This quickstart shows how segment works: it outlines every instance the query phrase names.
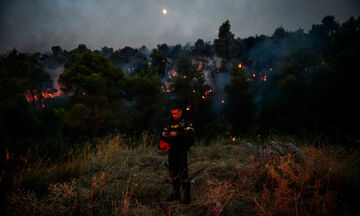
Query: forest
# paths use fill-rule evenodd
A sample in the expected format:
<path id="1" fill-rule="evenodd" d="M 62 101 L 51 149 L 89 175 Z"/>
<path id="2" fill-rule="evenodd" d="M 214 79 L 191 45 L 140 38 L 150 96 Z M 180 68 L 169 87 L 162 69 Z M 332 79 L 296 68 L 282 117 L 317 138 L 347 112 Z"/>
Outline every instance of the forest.
<path id="1" fill-rule="evenodd" d="M 325 16 L 319 24 L 313 24 L 307 33 L 302 29 L 291 31 L 278 27 L 271 36 L 257 35 L 244 38 L 236 37 L 231 31 L 231 24 L 228 19 L 218 28 L 218 37 L 211 41 L 200 39 L 193 43 L 170 45 L 163 43 L 150 50 L 145 46 L 139 48 L 127 47 L 119 48 L 103 47 L 99 50 L 91 50 L 83 43 L 70 51 L 54 44 L 49 52 L 38 53 L 23 53 L 14 49 L 0 55 L 0 158 L 2 174 L 0 179 L 2 208 L 9 215 L 20 215 L 25 212 L 9 213 L 9 197 L 20 188 L 35 190 L 37 194 L 47 194 L 54 181 L 66 181 L 82 174 L 76 169 L 61 176 L 51 177 L 44 184 L 24 177 L 13 183 L 20 171 L 42 158 L 42 163 L 57 164 L 65 163 L 85 147 L 96 150 L 99 140 L 112 140 L 119 135 L 132 149 L 141 146 L 144 138 L 151 139 L 155 149 L 162 129 L 170 117 L 170 108 L 173 103 L 181 104 L 186 117 L 194 123 L 196 141 L 200 146 L 208 146 L 220 139 L 232 145 L 255 139 L 261 144 L 274 137 L 289 137 L 309 143 L 315 148 L 339 148 L 345 151 L 357 152 L 360 141 L 359 113 L 360 73 L 360 62 L 357 56 L 360 51 L 360 18 L 352 17 L 341 24 L 332 16 Z M 259 215 L 290 215 L 287 211 L 277 212 L 265 202 L 253 199 Z M 335 210 L 312 215 L 335 215 L 346 210 L 350 216 L 359 209 L 351 203 L 346 207 L 339 205 Z M 217 155 L 216 151 L 223 148 L 218 146 L 210 155 L 210 159 L 227 157 Z M 90 215 L 101 212 L 97 209 L 90 213 L 84 210 L 83 214 Z M 153 202 L 140 197 L 136 198 L 146 204 Z M 253 215 L 255 210 L 250 210 L 239 215 Z M 124 215 L 124 205 L 118 215 Z M 351 179 L 360 177 L 355 165 L 357 175 Z M 360 188 L 358 182 L 351 186 Z M 340 187 L 332 185 L 337 192 Z M 155 209 L 148 214 L 160 211 Z M 360 197 L 350 196 L 355 200 Z M 62 212 L 65 216 L 71 213 Z M 113 208 L 111 214 L 116 215 Z"/>

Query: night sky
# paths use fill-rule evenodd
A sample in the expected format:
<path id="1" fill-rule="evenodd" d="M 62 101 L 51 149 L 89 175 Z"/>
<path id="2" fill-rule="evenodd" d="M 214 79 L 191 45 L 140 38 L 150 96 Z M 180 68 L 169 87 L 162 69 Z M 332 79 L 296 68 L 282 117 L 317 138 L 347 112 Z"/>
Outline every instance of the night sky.
<path id="1" fill-rule="evenodd" d="M 157 44 L 164 43 L 171 45 L 193 43 L 199 38 L 212 42 L 217 36 L 219 26 L 228 19 L 231 25 L 231 31 L 238 37 L 243 38 L 260 34 L 271 35 L 277 27 L 281 26 L 290 31 L 302 28 L 307 32 L 313 24 L 320 23 L 322 18 L 327 15 L 334 15 L 339 22 L 344 22 L 351 16 L 360 16 L 360 0 L 354 0 L 205 0 L 109 0 L 103 1 L 95 0 L 0 0 L 0 53 L 5 52 L 14 48 L 24 52 L 49 51 L 53 45 L 58 45 L 65 49 L 75 49 L 79 43 L 84 43 L 91 49 L 99 49 L 104 46 L 112 47 L 116 49 L 126 46 L 138 47 L 145 45 L 149 48 L 154 48 Z M 164 9 L 168 10 L 166 14 L 162 14 Z"/>

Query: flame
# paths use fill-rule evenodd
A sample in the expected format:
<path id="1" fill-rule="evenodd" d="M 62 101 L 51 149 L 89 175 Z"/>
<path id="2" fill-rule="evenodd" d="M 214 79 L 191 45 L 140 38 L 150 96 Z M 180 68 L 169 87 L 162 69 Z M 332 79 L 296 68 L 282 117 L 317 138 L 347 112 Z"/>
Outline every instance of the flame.
<path id="1" fill-rule="evenodd" d="M 210 89 L 205 91 L 205 96 L 206 96 L 211 93 L 212 93 L 212 90 Z"/>
<path id="2" fill-rule="evenodd" d="M 236 140 L 235 136 L 234 138 L 233 136 L 232 141 L 235 142 Z"/>
<path id="3" fill-rule="evenodd" d="M 32 102 L 33 103 L 37 106 L 41 108 L 45 108 L 46 106 L 46 99 L 53 98 L 60 96 L 61 92 L 60 90 L 54 91 L 54 89 L 46 89 L 41 92 L 38 92 L 38 91 L 34 89 L 32 90 L 29 89 L 24 92 L 25 99 L 30 103 Z"/>
<path id="4" fill-rule="evenodd" d="M 191 110 L 191 106 L 189 104 L 186 108 L 187 111 L 190 111 Z"/>
<path id="5" fill-rule="evenodd" d="M 240 62 L 238 65 L 238 68 L 242 68 L 242 64 Z"/>

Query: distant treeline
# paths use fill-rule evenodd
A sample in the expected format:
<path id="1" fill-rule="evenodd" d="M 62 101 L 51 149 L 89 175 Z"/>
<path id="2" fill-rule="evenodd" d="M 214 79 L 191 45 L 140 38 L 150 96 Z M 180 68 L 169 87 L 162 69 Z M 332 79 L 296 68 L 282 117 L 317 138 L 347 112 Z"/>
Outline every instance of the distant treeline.
<path id="1" fill-rule="evenodd" d="M 157 134 L 169 116 L 169 106 L 173 103 L 181 103 L 184 107 L 186 116 L 193 120 L 199 137 L 209 137 L 222 133 L 240 134 L 246 132 L 265 134 L 272 131 L 296 134 L 304 133 L 329 135 L 335 138 L 353 137 L 359 134 L 359 100 L 360 62 L 358 58 L 360 51 L 360 18 L 351 18 L 343 23 L 338 23 L 333 16 L 325 16 L 320 24 L 314 24 L 307 34 L 302 29 L 292 32 L 281 27 L 277 28 L 272 36 L 254 36 L 242 39 L 234 37 L 229 21 L 224 22 L 219 29 L 218 37 L 212 43 L 199 39 L 192 45 L 175 45 L 159 44 L 156 49 L 150 51 L 144 46 L 140 48 L 125 47 L 117 50 L 105 46 L 100 50 L 89 50 L 84 43 L 69 52 L 58 46 L 52 46 L 51 52 L 28 54 L 20 53 L 15 49 L 0 57 L 0 134 L 1 152 L 6 147 L 9 151 L 24 152 L 30 145 L 56 142 L 52 140 L 79 141 L 106 135 L 115 132 L 131 135 L 136 135 L 145 131 Z M 57 74 L 59 67 L 65 70 L 61 74 Z M 58 83 L 61 89 L 56 89 Z"/>

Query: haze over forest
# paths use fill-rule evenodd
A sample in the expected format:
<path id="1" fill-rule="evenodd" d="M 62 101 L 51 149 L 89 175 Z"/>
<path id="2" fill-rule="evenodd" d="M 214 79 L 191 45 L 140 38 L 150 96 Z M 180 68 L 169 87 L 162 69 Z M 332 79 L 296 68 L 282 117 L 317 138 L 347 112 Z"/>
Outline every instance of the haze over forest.
<path id="1" fill-rule="evenodd" d="M 314 23 L 318 23 L 324 16 L 331 15 L 335 16 L 339 22 L 343 22 L 351 16 L 360 16 L 360 3 L 356 0 L 306 0 L 300 1 L 290 0 L 244 0 L 240 1 L 234 0 L 219 1 L 215 0 L 176 1 L 172 0 L 154 0 L 150 1 L 134 0 L 130 1 L 124 0 L 113 0 L 107 1 L 85 0 L 74 1 L 66 0 L 55 0 L 51 1 L 41 0 L 30 1 L 20 0 L 0 0 L 0 52 L 6 52 L 16 47 L 21 52 L 40 52 L 49 51 L 51 47 L 57 45 L 69 50 L 80 44 L 85 44 L 91 49 L 99 49 L 104 46 L 111 47 L 115 49 L 122 48 L 126 46 L 137 47 L 144 45 L 150 49 L 155 48 L 157 44 L 166 43 L 170 45 L 193 43 L 200 37 L 206 41 L 212 41 L 217 35 L 217 29 L 213 26 L 220 26 L 226 19 L 232 23 L 232 31 L 236 37 L 243 38 L 263 34 L 268 36 L 272 35 L 275 29 L 280 26 L 289 31 L 304 29 L 306 33 Z M 166 16 L 162 12 L 163 8 L 168 10 Z"/>

